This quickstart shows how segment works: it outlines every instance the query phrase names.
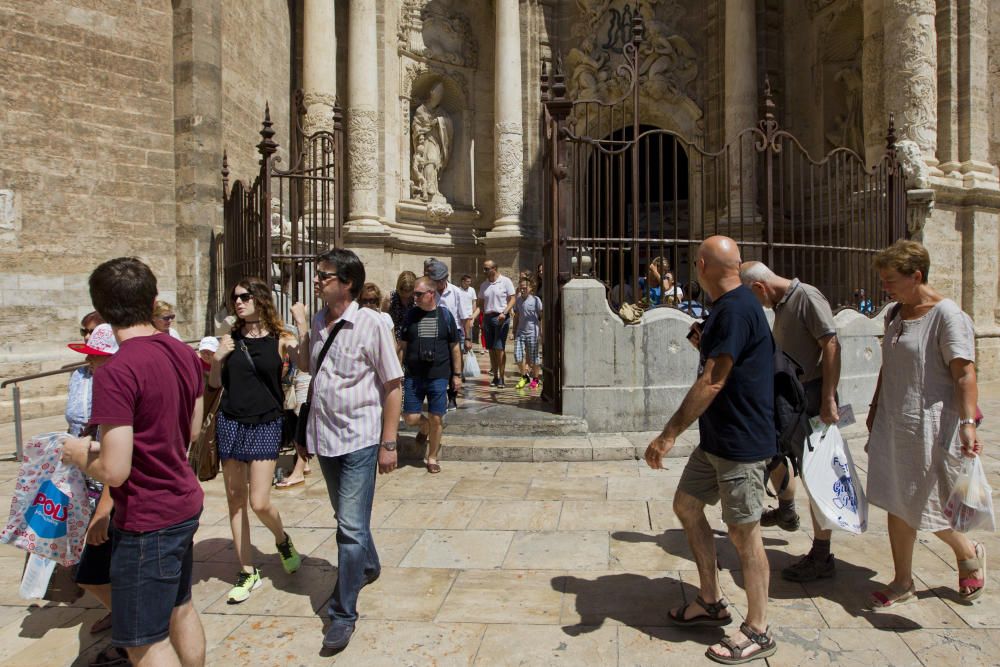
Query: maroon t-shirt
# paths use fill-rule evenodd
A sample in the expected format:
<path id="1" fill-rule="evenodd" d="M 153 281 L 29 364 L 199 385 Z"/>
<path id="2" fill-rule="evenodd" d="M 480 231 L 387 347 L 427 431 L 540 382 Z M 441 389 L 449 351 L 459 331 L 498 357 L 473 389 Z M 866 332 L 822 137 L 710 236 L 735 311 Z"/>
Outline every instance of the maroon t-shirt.
<path id="1" fill-rule="evenodd" d="M 105 365 L 94 371 L 91 424 L 131 425 L 133 429 L 133 455 L 130 475 L 120 487 L 111 487 L 115 526 L 128 531 L 145 532 L 162 529 L 192 518 L 202 509 L 204 493 L 186 457 L 195 402 L 204 390 L 203 373 L 198 355 L 184 343 L 164 334 L 129 339 L 121 343 L 119 350 Z"/>

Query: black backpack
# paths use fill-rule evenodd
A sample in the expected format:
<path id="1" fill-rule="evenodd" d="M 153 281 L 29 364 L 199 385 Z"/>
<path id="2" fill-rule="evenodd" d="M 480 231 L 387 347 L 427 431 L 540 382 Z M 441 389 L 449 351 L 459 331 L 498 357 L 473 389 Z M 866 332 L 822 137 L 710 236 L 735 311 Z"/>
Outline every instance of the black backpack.
<path id="1" fill-rule="evenodd" d="M 768 474 L 782 463 L 794 471 L 795 475 L 800 475 L 805 440 L 810 431 L 807 409 L 807 398 L 805 389 L 800 379 L 803 371 L 800 365 L 779 347 L 775 343 L 774 362 L 774 419 L 778 453 L 770 462 L 767 469 Z M 787 472 L 777 493 L 784 491 L 788 484 L 789 477 Z"/>

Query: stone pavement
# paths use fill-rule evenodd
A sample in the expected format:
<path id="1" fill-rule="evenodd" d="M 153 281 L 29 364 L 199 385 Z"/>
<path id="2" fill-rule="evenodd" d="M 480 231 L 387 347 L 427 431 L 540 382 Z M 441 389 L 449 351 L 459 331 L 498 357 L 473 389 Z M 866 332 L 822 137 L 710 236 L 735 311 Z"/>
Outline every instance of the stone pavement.
<path id="1" fill-rule="evenodd" d="M 380 580 L 363 591 L 360 602 L 362 617 L 351 645 L 336 657 L 320 652 L 326 599 L 334 582 L 336 558 L 335 522 L 318 469 L 304 486 L 274 494 L 289 531 L 306 560 L 300 572 L 284 575 L 268 532 L 254 519 L 253 539 L 266 583 L 241 605 L 226 605 L 225 595 L 236 575 L 221 477 L 207 484 L 205 510 L 197 537 L 194 597 L 207 631 L 209 665 L 653 665 L 675 660 L 705 665 L 704 649 L 722 636 L 721 630 L 685 630 L 668 627 L 666 611 L 694 597 L 698 578 L 687 544 L 670 507 L 684 459 L 670 458 L 665 471 L 652 471 L 638 460 L 511 462 L 450 461 L 445 456 L 442 474 L 432 476 L 413 464 L 378 479 L 373 524 L 384 569 Z M 809 533 L 765 529 L 765 544 L 772 569 L 770 620 L 781 648 L 768 664 L 913 665 L 1000 664 L 1000 577 L 990 572 L 987 597 L 969 606 L 957 600 L 955 562 L 942 543 L 929 534 L 920 534 L 914 557 L 919 600 L 887 614 L 863 610 L 869 592 L 887 581 L 891 568 L 884 511 L 872 508 L 869 532 L 862 536 L 835 534 L 833 550 L 839 560 L 837 578 L 807 585 L 784 582 L 777 572 L 809 547 Z M 86 629 L 104 613 L 86 596 L 72 605 L 27 603 L 16 594 L 24 555 L 9 546 L 0 548 L 0 665 L 84 665 L 106 644 L 107 636 L 91 637 Z M 739 565 L 716 510 L 709 515 L 717 531 L 722 584 L 738 620 L 746 608 Z M 981 403 L 988 420 L 981 432 L 987 447 L 984 459 L 995 489 L 1000 485 L 1000 418 L 1000 391 L 986 389 Z M 867 468 L 860 425 L 848 431 L 861 477 Z M 0 462 L 0 499 L 9 497 L 17 464 Z M 993 559 L 1000 557 L 1000 537 L 979 533 Z"/>

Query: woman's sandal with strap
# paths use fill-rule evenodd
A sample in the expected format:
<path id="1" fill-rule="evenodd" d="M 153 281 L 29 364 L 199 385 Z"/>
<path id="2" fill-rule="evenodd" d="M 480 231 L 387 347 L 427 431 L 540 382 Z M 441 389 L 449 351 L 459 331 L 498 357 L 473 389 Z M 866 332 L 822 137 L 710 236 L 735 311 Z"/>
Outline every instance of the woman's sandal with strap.
<path id="1" fill-rule="evenodd" d="M 771 656 L 776 652 L 777 646 L 768 629 L 761 633 L 756 632 L 744 621 L 740 627 L 740 631 L 747 639 L 738 643 L 728 636 L 719 643 L 729 652 L 729 656 L 722 656 L 708 649 L 705 656 L 718 663 L 730 665 L 740 664 Z M 745 655 L 745 651 L 755 645 L 760 649 Z"/>
<path id="2" fill-rule="evenodd" d="M 986 579 L 986 558 L 985 547 L 980 543 L 976 543 L 975 547 L 976 557 L 972 559 L 958 560 L 959 580 L 959 588 L 958 595 L 964 601 L 973 601 L 981 597 L 985 591 Z M 960 576 L 963 570 L 967 572 L 979 571 L 979 577 L 975 578 Z M 968 594 L 961 593 L 962 588 L 972 589 Z"/>
<path id="3" fill-rule="evenodd" d="M 688 608 L 694 603 L 689 603 L 680 608 L 676 615 L 672 612 L 668 612 L 668 617 L 673 624 L 679 626 L 704 626 L 719 627 L 727 625 L 733 620 L 729 613 L 723 616 L 722 612 L 728 607 L 728 603 L 723 599 L 713 603 L 706 603 L 699 594 L 694 602 L 703 608 L 706 613 L 695 616 L 689 619 L 685 618 Z"/>
<path id="4" fill-rule="evenodd" d="M 873 610 L 878 610 L 893 607 L 916 600 L 916 595 L 915 584 L 911 583 L 910 587 L 905 590 L 898 590 L 890 584 L 884 590 L 872 592 L 869 604 L 869 608 Z"/>

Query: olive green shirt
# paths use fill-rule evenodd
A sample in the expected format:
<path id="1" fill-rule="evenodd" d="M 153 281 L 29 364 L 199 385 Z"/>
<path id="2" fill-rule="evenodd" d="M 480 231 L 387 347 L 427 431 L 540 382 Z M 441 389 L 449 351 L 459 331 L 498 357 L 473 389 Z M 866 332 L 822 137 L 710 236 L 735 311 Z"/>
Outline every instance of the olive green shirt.
<path id="1" fill-rule="evenodd" d="M 775 318 L 773 328 L 773 333 L 776 343 L 803 368 L 804 373 L 801 379 L 804 384 L 822 377 L 820 339 L 837 332 L 829 302 L 815 287 L 801 282 L 796 278 L 791 281 L 788 291 L 782 299 L 774 308 Z"/>

